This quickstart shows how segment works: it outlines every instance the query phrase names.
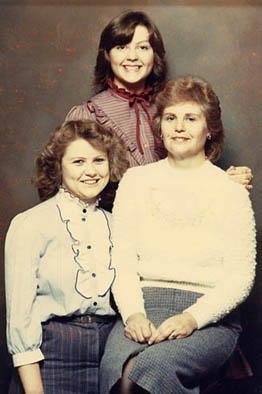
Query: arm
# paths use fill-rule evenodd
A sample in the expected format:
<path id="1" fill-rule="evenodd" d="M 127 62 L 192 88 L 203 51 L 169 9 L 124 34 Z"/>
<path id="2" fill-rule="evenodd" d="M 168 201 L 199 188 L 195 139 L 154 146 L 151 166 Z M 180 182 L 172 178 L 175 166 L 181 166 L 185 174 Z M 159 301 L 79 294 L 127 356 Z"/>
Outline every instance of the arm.
<path id="1" fill-rule="evenodd" d="M 7 342 L 9 351 L 13 357 L 13 362 L 15 367 L 40 361 L 44 358 L 40 348 L 42 337 L 42 330 L 41 323 L 35 303 L 37 292 L 37 287 L 38 281 L 37 276 L 41 247 L 41 240 L 37 230 L 32 224 L 26 213 L 17 216 L 12 222 L 7 233 L 5 248 L 5 274 L 6 296 L 7 320 Z"/>
<path id="2" fill-rule="evenodd" d="M 244 188 L 236 185 L 232 185 L 231 192 L 220 196 L 219 207 L 216 212 L 217 229 L 220 233 L 221 246 L 223 249 L 223 273 L 218 280 L 217 285 L 204 296 L 199 298 L 195 304 L 186 309 L 197 321 L 198 328 L 202 328 L 208 324 L 216 322 L 228 314 L 247 298 L 252 288 L 255 275 L 256 255 L 256 239 L 254 215 L 248 193 Z"/>
<path id="3" fill-rule="evenodd" d="M 144 342 L 149 338 L 154 328 L 152 324 L 146 317 L 143 296 L 140 284 L 140 279 L 137 272 L 138 258 L 138 254 L 136 241 L 137 225 L 137 218 L 139 214 L 139 200 L 137 200 L 136 190 L 140 190 L 139 186 L 136 178 L 132 176 L 132 171 L 128 170 L 121 181 L 116 196 L 113 212 L 113 240 L 114 246 L 112 256 L 113 265 L 116 269 L 116 279 L 113 285 L 112 291 L 124 323 L 126 323 L 126 328 L 125 332 L 126 336 L 135 341 Z"/>
<path id="4" fill-rule="evenodd" d="M 40 373 L 39 363 L 32 363 L 34 364 L 29 364 L 18 367 L 18 371 L 25 393 L 26 394 L 44 394 L 44 390 Z"/>
<path id="5" fill-rule="evenodd" d="M 247 190 L 251 190 L 253 187 L 251 184 L 253 177 L 253 175 L 251 169 L 247 167 L 240 167 L 230 166 L 226 171 L 232 181 L 236 182 L 245 186 Z"/>

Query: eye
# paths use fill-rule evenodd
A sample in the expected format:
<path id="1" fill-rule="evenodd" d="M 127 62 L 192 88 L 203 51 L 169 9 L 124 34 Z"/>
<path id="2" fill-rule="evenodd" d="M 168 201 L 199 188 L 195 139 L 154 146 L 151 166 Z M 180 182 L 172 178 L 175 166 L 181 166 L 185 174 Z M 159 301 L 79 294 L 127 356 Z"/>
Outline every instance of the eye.
<path id="1" fill-rule="evenodd" d="M 197 119 L 197 117 L 195 116 L 188 116 L 187 119 L 189 122 L 195 122 Z"/>
<path id="2" fill-rule="evenodd" d="M 169 114 L 164 116 L 164 120 L 168 121 L 172 122 L 171 121 L 175 120 L 176 116 L 175 118 L 175 115 Z"/>
<path id="3" fill-rule="evenodd" d="M 102 163 L 106 161 L 106 158 L 102 157 L 97 157 L 99 158 L 95 158 L 94 161 L 94 162 L 98 163 Z"/>
<path id="4" fill-rule="evenodd" d="M 84 163 L 84 160 L 80 159 L 75 159 L 74 161 L 73 159 L 73 164 L 77 164 L 80 165 Z"/>
<path id="5" fill-rule="evenodd" d="M 126 47 L 125 45 L 119 45 L 115 47 L 117 50 L 122 51 L 127 48 Z"/>
<path id="6" fill-rule="evenodd" d="M 139 48 L 141 51 L 146 51 L 150 49 L 150 45 L 146 44 L 142 44 L 144 45 L 140 45 Z"/>

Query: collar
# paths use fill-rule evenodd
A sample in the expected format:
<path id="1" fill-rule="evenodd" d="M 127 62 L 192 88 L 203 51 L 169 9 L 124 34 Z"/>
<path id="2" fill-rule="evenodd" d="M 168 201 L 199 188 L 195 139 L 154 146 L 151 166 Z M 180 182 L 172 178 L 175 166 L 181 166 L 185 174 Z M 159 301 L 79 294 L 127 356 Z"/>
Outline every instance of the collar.
<path id="1" fill-rule="evenodd" d="M 62 186 L 60 186 L 57 195 L 58 202 L 66 209 L 67 208 L 71 211 L 77 212 L 78 211 L 82 213 L 95 212 L 99 204 L 99 199 L 94 203 L 86 203 L 82 201 L 79 197 L 75 196 L 70 192 Z"/>

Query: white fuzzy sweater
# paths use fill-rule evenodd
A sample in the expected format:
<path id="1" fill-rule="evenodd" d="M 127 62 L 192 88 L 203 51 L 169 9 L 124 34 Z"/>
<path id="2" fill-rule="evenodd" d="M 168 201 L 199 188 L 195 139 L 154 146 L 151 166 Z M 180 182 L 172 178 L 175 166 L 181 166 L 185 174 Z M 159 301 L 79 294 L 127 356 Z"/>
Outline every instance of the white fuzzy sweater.
<path id="1" fill-rule="evenodd" d="M 204 294 L 196 303 L 187 309 L 195 318 L 199 328 L 219 320 L 239 305 L 248 295 L 254 282 L 256 249 L 254 216 L 248 193 L 244 187 L 229 180 L 225 172 L 207 160 L 201 167 L 191 170 L 178 170 L 170 167 L 168 160 L 164 159 L 156 163 L 129 169 L 120 183 L 114 206 L 113 217 L 113 237 L 114 241 L 113 256 L 113 265 L 117 270 L 117 278 L 113 287 L 114 295 L 124 322 L 132 314 L 138 312 L 145 313 L 141 287 L 148 286 L 170 287 L 199 292 Z"/>

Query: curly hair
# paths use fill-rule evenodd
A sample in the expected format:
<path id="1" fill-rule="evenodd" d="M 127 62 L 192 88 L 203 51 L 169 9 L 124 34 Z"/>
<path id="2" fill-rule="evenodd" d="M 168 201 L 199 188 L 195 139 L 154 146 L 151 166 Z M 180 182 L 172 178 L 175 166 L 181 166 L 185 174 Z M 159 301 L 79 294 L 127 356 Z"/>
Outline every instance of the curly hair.
<path id="1" fill-rule="evenodd" d="M 96 148 L 105 151 L 108 155 L 110 174 L 110 182 L 119 182 L 124 173 L 128 167 L 128 161 L 126 157 L 126 149 L 122 141 L 110 130 L 106 129 L 92 120 L 79 120 L 75 121 L 70 121 L 66 122 L 51 132 L 49 140 L 42 148 L 36 159 L 35 164 L 36 170 L 32 182 L 36 186 L 41 202 L 53 196 L 57 193 L 58 189 L 62 182 L 62 171 L 61 162 L 67 146 L 72 142 L 78 139 L 83 139 L 89 142 Z"/>
<path id="2" fill-rule="evenodd" d="M 208 82 L 199 77 L 191 75 L 187 75 L 168 82 L 164 90 L 157 95 L 156 99 L 157 111 L 154 117 L 153 123 L 155 132 L 159 137 L 161 133 L 161 121 L 165 108 L 182 102 L 194 102 L 199 104 L 206 118 L 207 128 L 211 138 L 206 140 L 205 147 L 205 153 L 209 160 L 213 162 L 217 161 L 222 153 L 224 140 L 224 131 L 221 116 L 221 111 L 219 99 Z"/>
<path id="3" fill-rule="evenodd" d="M 96 92 L 100 92 L 108 88 L 107 79 L 113 79 L 114 77 L 109 58 L 109 53 L 112 48 L 118 45 L 125 45 L 131 42 L 135 32 L 136 27 L 139 25 L 145 26 L 149 33 L 149 40 L 154 52 L 154 64 L 151 72 L 145 83 L 153 88 L 153 95 L 162 90 L 165 84 L 167 72 L 167 64 L 165 58 L 165 49 L 161 35 L 158 29 L 146 14 L 142 12 L 126 11 L 119 16 L 115 17 L 104 29 L 101 35 L 94 75 L 94 87 Z"/>

